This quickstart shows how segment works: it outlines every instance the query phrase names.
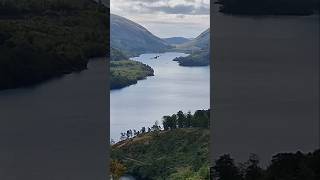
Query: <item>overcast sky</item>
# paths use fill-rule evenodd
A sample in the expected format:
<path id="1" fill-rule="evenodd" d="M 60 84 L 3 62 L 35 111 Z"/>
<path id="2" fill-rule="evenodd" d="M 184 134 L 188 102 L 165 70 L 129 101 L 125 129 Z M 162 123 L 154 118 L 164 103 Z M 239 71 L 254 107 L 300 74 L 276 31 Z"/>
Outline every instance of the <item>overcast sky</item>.
<path id="1" fill-rule="evenodd" d="M 210 4 L 210 0 L 110 0 L 110 7 L 111 13 L 119 15 L 125 17 L 138 23 L 145 27 L 154 34 L 162 38 L 169 37 L 180 36 L 190 38 L 196 37 L 210 26 L 210 18 L 209 14 Z"/>

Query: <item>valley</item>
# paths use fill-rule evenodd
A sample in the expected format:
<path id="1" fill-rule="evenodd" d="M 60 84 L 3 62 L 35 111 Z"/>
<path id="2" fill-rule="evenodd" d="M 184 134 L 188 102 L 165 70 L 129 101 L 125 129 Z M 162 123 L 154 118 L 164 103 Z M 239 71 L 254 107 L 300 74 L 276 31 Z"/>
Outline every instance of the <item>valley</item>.
<path id="1" fill-rule="evenodd" d="M 199 110 L 209 108 L 209 29 L 197 37 L 192 39 L 183 37 L 159 38 L 140 25 L 128 19 L 115 15 L 111 15 L 111 58 L 110 65 L 111 89 L 110 93 L 111 157 L 111 169 L 112 177 L 116 179 L 122 178 L 135 179 L 172 179 L 176 180 L 189 178 L 194 179 L 209 179 L 208 157 L 209 147 L 209 111 Z M 164 114 L 172 114 L 179 110 L 183 110 L 171 116 L 163 117 Z"/>
<path id="2" fill-rule="evenodd" d="M 179 65 L 192 67 L 193 66 L 209 66 L 209 43 L 210 33 L 208 29 L 197 37 L 193 39 L 189 39 L 181 37 L 166 38 L 162 39 L 154 35 L 142 26 L 128 19 L 117 15 L 111 14 L 111 29 L 110 33 L 111 39 L 111 64 L 110 68 L 111 74 L 111 89 L 118 89 L 137 83 L 137 80 L 141 80 L 153 74 L 149 71 L 143 71 L 145 65 L 138 63 L 134 63 L 135 67 L 140 66 L 135 72 L 139 71 L 139 75 L 132 74 L 133 71 L 130 66 L 127 66 L 127 62 L 130 58 L 146 53 L 180 52 L 192 53 L 188 56 L 184 57 L 184 56 L 174 59 Z M 120 68 L 122 73 L 114 73 L 119 70 Z M 124 61 L 116 63 L 112 61 Z M 115 63 L 117 68 L 118 70 L 115 70 Z M 131 77 L 125 77 L 124 75 L 127 75 Z"/>

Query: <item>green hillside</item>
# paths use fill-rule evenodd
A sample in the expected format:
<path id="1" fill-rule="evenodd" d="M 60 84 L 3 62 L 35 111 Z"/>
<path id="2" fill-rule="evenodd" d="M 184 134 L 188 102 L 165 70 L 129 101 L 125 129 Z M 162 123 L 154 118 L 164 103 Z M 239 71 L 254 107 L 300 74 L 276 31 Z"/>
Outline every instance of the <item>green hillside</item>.
<path id="1" fill-rule="evenodd" d="M 209 151 L 208 147 L 209 139 L 209 129 L 191 128 L 185 128 L 183 129 L 179 129 L 168 131 L 152 132 L 140 135 L 132 139 L 122 141 L 112 146 L 112 159 L 120 161 L 124 164 L 127 169 L 127 173 L 140 179 L 161 179 L 171 177 L 171 179 L 177 179 L 184 176 L 195 177 L 205 176 L 208 172 L 206 168 L 208 167 L 208 155 Z M 202 174 L 198 175 L 197 171 L 203 171 Z M 205 177 L 201 178 L 205 180 Z"/>
<path id="2" fill-rule="evenodd" d="M 178 57 L 173 60 L 178 62 L 180 66 L 208 66 L 210 63 L 210 55 L 208 51 L 200 51 L 193 53 L 188 56 L 184 57 Z"/>
<path id="3" fill-rule="evenodd" d="M 122 60 L 118 61 L 110 61 L 110 85 L 111 89 L 117 89 L 122 88 L 129 85 L 136 84 L 138 80 L 140 80 L 144 79 L 148 76 L 153 76 L 154 72 L 152 68 L 151 67 L 140 62 L 129 60 Z"/>
<path id="4" fill-rule="evenodd" d="M 155 179 L 167 179 L 178 180 L 182 179 L 197 180 L 204 180 L 209 179 L 209 138 L 210 134 L 209 129 L 209 124 L 210 110 L 197 110 L 194 114 L 188 113 L 179 112 L 170 116 L 163 116 L 163 120 L 162 122 L 163 128 L 160 127 L 157 122 L 150 128 L 142 127 L 141 130 L 129 130 L 125 133 L 121 133 L 121 141 L 112 145 L 111 157 L 112 161 L 111 168 L 111 172 L 115 178 L 125 174 L 131 175 L 140 180 Z"/>
<path id="5" fill-rule="evenodd" d="M 127 60 L 130 59 L 119 50 L 112 47 L 110 47 L 110 61 L 116 61 Z"/>
<path id="6" fill-rule="evenodd" d="M 42 81 L 76 71 L 80 71 L 86 68 L 89 57 L 105 56 L 109 45 L 109 38 L 108 34 L 109 30 L 109 10 L 98 4 L 92 0 L 24 0 L 0 0 L 0 7 L 0 89 L 14 88 L 36 84 Z"/>

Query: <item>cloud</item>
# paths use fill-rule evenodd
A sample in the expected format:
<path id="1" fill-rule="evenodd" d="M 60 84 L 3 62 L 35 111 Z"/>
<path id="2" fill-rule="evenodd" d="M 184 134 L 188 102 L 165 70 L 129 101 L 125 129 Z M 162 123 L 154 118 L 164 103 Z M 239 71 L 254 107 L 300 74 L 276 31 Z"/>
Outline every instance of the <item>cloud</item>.
<path id="1" fill-rule="evenodd" d="M 132 13 L 142 13 L 146 14 L 155 13 L 172 14 L 199 15 L 203 15 L 207 14 L 208 16 L 210 9 L 210 1 L 208 0 L 111 0 L 111 10 L 114 9 L 120 9 L 118 10 L 126 11 Z"/>
<path id="2" fill-rule="evenodd" d="M 210 15 L 210 0 L 110 0 L 110 9 L 111 13 L 119 15 L 134 21 L 144 26 L 153 33 L 161 37 L 167 37 L 177 35 L 188 37 L 194 37 L 209 27 Z"/>
<path id="3" fill-rule="evenodd" d="M 201 6 L 202 7 L 196 7 L 192 5 L 188 5 L 178 4 L 180 5 L 171 6 L 167 5 L 163 6 L 151 7 L 143 7 L 150 10 L 151 11 L 164 12 L 162 13 L 169 14 L 177 14 L 192 15 L 190 14 L 196 15 L 200 15 L 209 14 L 209 8 Z"/>

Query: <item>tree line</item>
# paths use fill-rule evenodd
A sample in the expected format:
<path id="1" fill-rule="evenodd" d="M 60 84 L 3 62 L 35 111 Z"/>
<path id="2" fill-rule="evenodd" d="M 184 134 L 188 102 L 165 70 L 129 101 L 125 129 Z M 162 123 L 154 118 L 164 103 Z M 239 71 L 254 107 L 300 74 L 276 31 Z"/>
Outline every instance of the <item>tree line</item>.
<path id="1" fill-rule="evenodd" d="M 251 154 L 248 161 L 243 163 L 235 164 L 234 159 L 233 160 L 229 154 L 223 155 L 215 161 L 215 166 L 213 166 L 211 175 L 218 180 L 316 180 L 320 179 L 320 150 L 317 150 L 311 153 L 304 154 L 300 152 L 292 153 L 280 153 L 272 157 L 270 165 L 265 168 L 260 167 L 259 163 L 259 159 L 257 155 Z"/>
<path id="2" fill-rule="evenodd" d="M 162 122 L 164 131 L 165 130 L 171 130 L 179 128 L 209 128 L 210 124 L 210 110 L 198 110 L 193 114 L 191 114 L 191 112 L 184 113 L 181 111 L 177 112 L 177 113 L 170 116 L 163 116 L 163 120 Z"/>
<path id="3" fill-rule="evenodd" d="M 154 125 L 151 127 L 143 127 L 139 130 L 134 129 L 130 129 L 125 132 L 121 132 L 120 135 L 120 140 L 122 141 L 128 139 L 133 138 L 141 134 L 143 134 L 153 132 L 157 132 L 163 130 L 165 131 L 172 130 L 180 128 L 209 128 L 210 126 L 210 109 L 208 110 L 198 110 L 193 114 L 189 111 L 186 113 L 180 110 L 176 114 L 163 116 L 162 119 L 162 127 L 160 126 L 158 121 L 156 121 Z M 111 144 L 115 144 L 114 140 L 111 140 Z"/>
<path id="4" fill-rule="evenodd" d="M 159 124 L 157 120 L 154 125 L 151 127 L 143 127 L 139 130 L 134 129 L 130 129 L 125 132 L 121 132 L 120 135 L 121 133 L 120 139 L 121 141 L 135 137 L 140 135 L 141 134 L 149 133 L 152 132 L 156 132 L 161 130 L 161 126 L 157 125 Z M 114 144 L 115 143 L 114 140 L 111 140 L 111 144 Z"/>

